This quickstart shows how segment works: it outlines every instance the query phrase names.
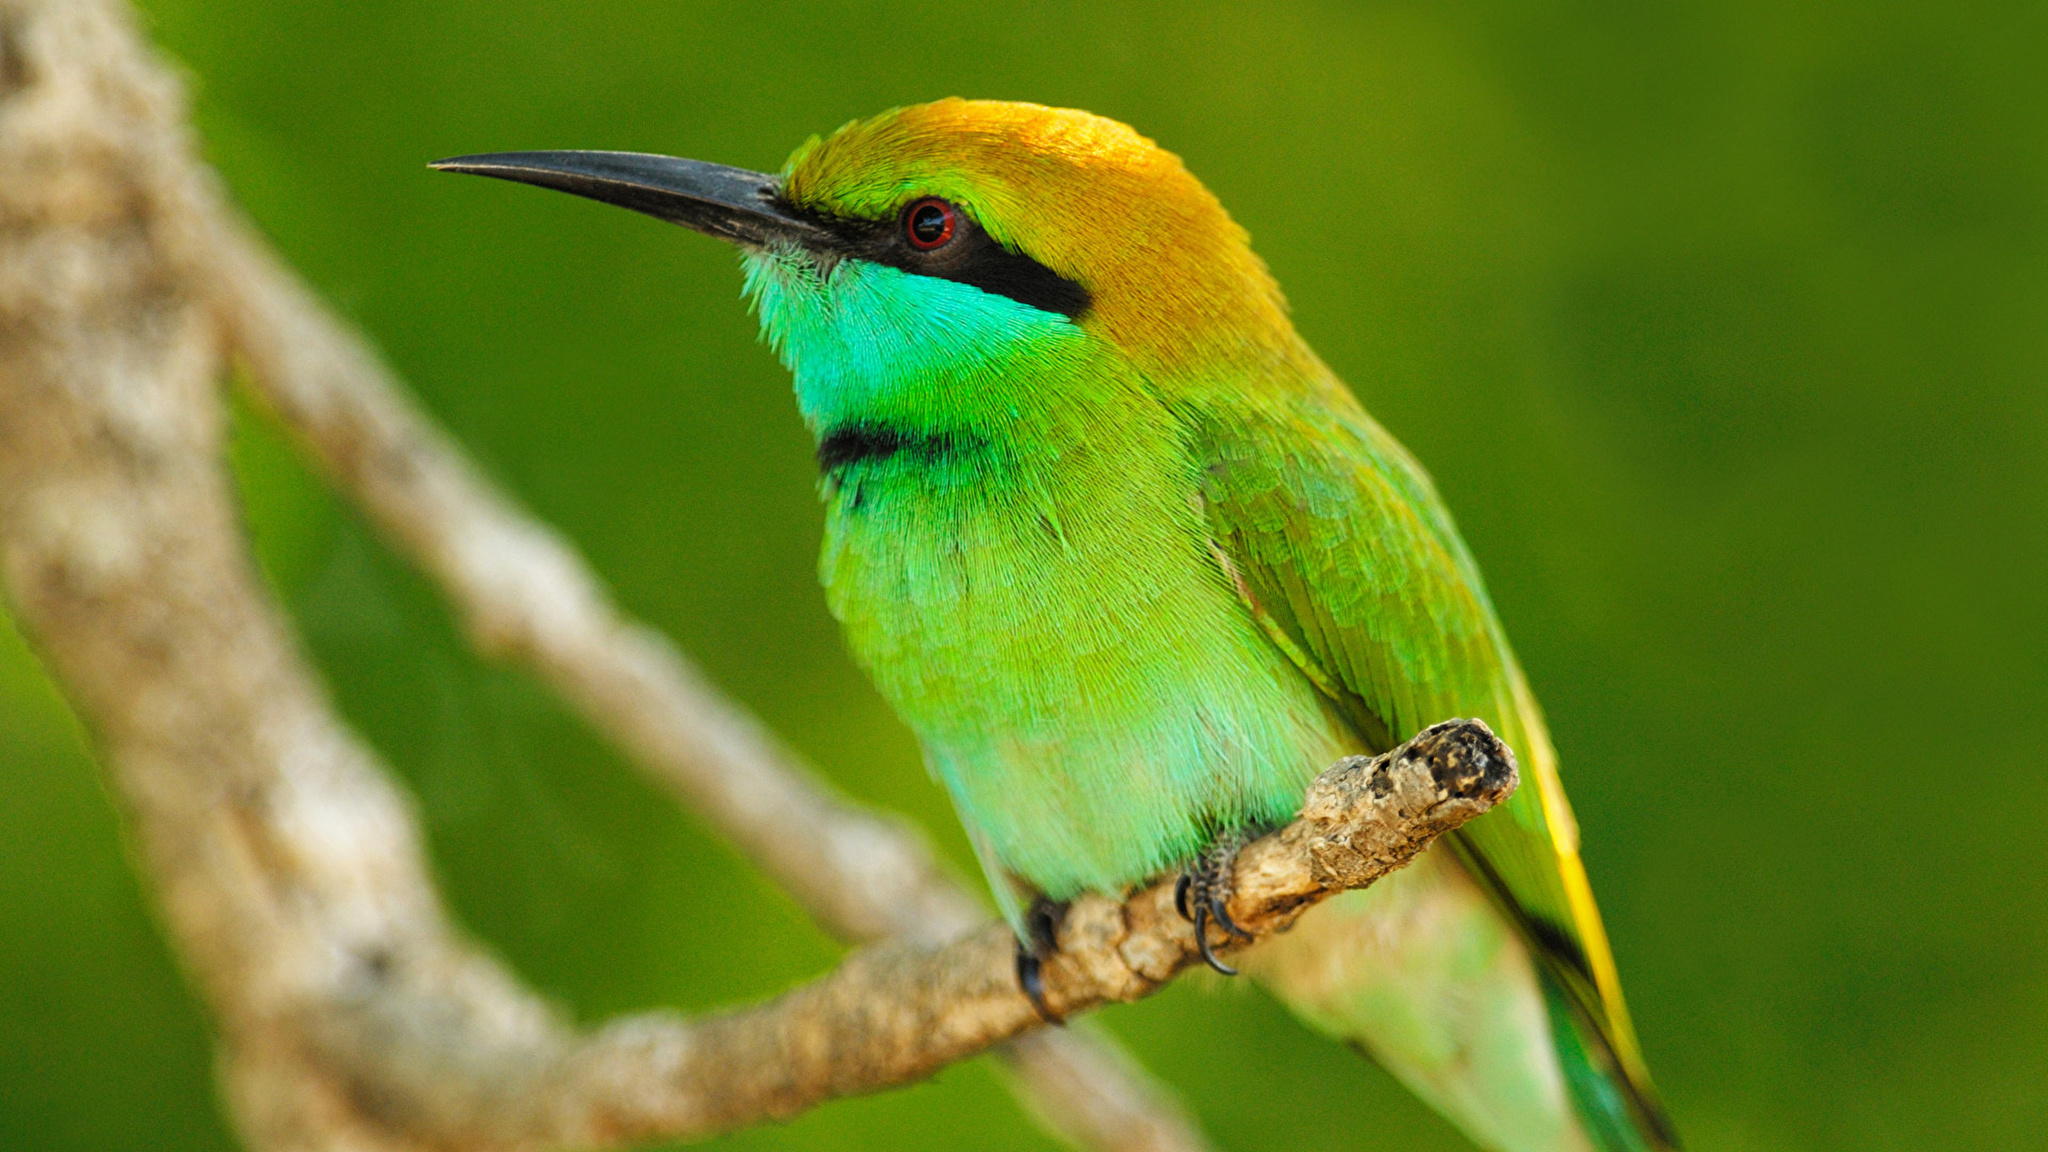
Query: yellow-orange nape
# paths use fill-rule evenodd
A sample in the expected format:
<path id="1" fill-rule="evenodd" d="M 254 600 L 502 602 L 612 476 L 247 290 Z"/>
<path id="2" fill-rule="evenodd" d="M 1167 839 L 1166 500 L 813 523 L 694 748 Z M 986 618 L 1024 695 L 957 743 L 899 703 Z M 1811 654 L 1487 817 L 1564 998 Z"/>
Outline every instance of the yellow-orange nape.
<path id="1" fill-rule="evenodd" d="M 783 196 L 798 207 L 833 217 L 887 219 L 917 197 L 938 196 L 963 208 L 996 240 L 1086 288 L 1093 301 L 1083 322 L 1139 360 L 1168 370 L 1311 358 L 1290 327 L 1279 287 L 1250 246 L 1247 234 L 1175 155 L 1123 124 L 1088 112 L 1023 103 L 950 98 L 853 121 L 825 138 L 814 137 L 796 150 L 785 166 Z"/>

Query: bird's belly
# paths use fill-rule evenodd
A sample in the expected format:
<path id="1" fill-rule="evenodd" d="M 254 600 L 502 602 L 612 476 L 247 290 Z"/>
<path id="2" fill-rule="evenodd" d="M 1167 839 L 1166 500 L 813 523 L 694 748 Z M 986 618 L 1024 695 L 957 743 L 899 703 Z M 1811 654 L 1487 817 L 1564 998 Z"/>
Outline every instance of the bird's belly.
<path id="1" fill-rule="evenodd" d="M 930 763 L 995 866 L 1058 900 L 1082 890 L 1114 890 L 1190 858 L 1221 830 L 1282 820 L 1297 809 L 1305 783 L 1336 757 L 1359 749 L 1313 688 L 1257 628 L 1216 566 L 1199 523 L 1096 506 L 1053 515 L 1026 499 L 944 499 L 945 493 L 872 490 L 831 501 L 821 574 L 854 653 L 924 744 Z"/>

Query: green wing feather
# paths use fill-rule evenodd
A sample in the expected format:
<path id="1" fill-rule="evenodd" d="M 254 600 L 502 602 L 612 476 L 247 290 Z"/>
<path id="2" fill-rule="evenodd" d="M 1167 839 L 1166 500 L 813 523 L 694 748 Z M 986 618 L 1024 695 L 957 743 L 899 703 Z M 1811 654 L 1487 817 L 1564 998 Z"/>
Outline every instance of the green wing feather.
<path id="1" fill-rule="evenodd" d="M 1455 834 L 1452 848 L 1522 933 L 1538 961 L 1559 1053 L 1573 1097 L 1596 1137 L 1613 1150 L 1674 1148 L 1678 1145 L 1641 1060 L 1603 929 L 1578 855 L 1577 834 L 1544 723 L 1496 619 L 1474 563 L 1422 468 L 1334 382 L 1310 395 L 1221 421 L 1206 430 L 1204 499 L 1216 550 L 1249 606 L 1273 639 L 1352 720 L 1362 737 L 1379 751 L 1444 718 L 1478 716 L 1516 750 L 1525 783 L 1507 803 Z"/>

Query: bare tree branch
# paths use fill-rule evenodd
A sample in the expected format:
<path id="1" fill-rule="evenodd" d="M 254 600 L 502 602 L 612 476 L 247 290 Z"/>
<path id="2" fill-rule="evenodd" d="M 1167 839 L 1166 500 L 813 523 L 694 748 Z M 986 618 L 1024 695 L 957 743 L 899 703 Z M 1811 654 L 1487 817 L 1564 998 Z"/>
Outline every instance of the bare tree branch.
<path id="1" fill-rule="evenodd" d="M 359 500 L 378 526 L 441 584 L 481 650 L 531 666 L 654 777 L 707 817 L 804 905 L 828 930 L 845 939 L 947 938 L 985 918 L 976 902 L 946 878 L 922 841 L 900 824 L 847 802 L 713 687 L 656 632 L 622 617 L 585 563 L 555 533 L 516 510 L 412 404 L 358 336 L 339 325 L 276 259 L 241 233 L 216 253 L 214 290 L 260 393 L 312 451 L 342 490 Z"/>
<path id="2" fill-rule="evenodd" d="M 0 13 L 0 157 L 9 162 L 7 236 L 27 258 L 14 263 L 0 317 L 19 316 L 23 340 L 41 323 L 115 350 L 119 334 L 161 319 L 111 300 L 64 299 L 108 271 L 95 264 L 117 257 L 157 282 L 185 332 L 177 366 L 197 379 L 217 377 L 219 348 L 193 297 L 202 294 L 224 340 L 234 341 L 343 481 L 400 542 L 449 586 L 485 646 L 528 654 L 592 720 L 792 889 L 829 930 L 856 941 L 886 934 L 942 940 L 979 922 L 974 901 L 946 882 L 923 842 L 903 825 L 847 804 L 791 759 L 743 712 L 721 699 L 657 634 L 619 619 L 577 557 L 479 480 L 451 444 L 416 413 L 364 343 L 332 318 L 223 205 L 207 173 L 191 159 L 177 86 L 135 38 L 123 9 L 101 1 L 71 5 L 5 0 Z M 1022 1038 L 1009 1053 L 1038 1115 L 1077 1146 L 1133 1152 L 1198 1152 L 1206 1145 L 1168 1092 L 1104 1038 L 1075 1032 Z M 210 468 L 218 449 L 211 395 L 187 385 L 168 415 L 200 420 L 201 441 L 179 446 L 193 467 Z M 92 372 L 61 340 L 41 350 L 26 342 L 1 354 L 18 371 Z M 307 1107 L 284 1089 L 244 1092 L 246 1115 L 297 1118 Z M 142 348 L 125 370 L 148 374 L 171 349 Z M 336 736 L 351 758 L 382 774 L 345 736 Z M 285 668 L 298 665 L 287 641 L 273 639 Z M 227 979 L 212 997 L 220 1007 L 238 992 Z M 319 705 L 314 729 L 341 731 Z M 402 810 L 391 821 L 409 839 L 417 835 Z M 272 1066 L 269 1078 L 288 1089 L 293 1077 Z M 112 235 L 123 235 L 128 251 L 105 250 Z M 78 213 L 120 205 L 95 221 Z M 251 590 L 259 619 L 272 610 Z"/>
<path id="3" fill-rule="evenodd" d="M 261 395 L 390 539 L 440 583 L 480 651 L 528 664 L 651 777 L 717 828 L 800 902 L 827 931 L 852 943 L 891 937 L 924 942 L 948 941 L 985 920 L 983 906 L 952 879 L 920 834 L 900 820 L 852 803 L 721 693 L 658 632 L 622 616 L 580 555 L 492 486 L 416 406 L 363 338 L 342 323 L 238 221 L 229 219 L 208 264 L 215 301 Z M 1124 1152 L 1200 1152 L 1208 1145 L 1169 1090 L 1093 1029 L 1022 1037 L 1005 1052 L 1041 1122 L 1077 1146 Z"/>
<path id="4" fill-rule="evenodd" d="M 831 974 L 756 1008 L 714 1015 L 692 1022 L 687 1052 L 664 1055 L 661 1064 L 694 1085 L 723 1080 L 714 1115 L 694 1119 L 713 1129 L 799 1112 L 824 1100 L 911 1081 L 1043 1023 L 1016 985 L 1014 936 L 997 923 L 943 947 L 893 941 L 859 950 Z M 1335 893 L 1369 884 L 1510 793 L 1517 780 L 1511 753 L 1482 723 L 1468 720 L 1438 724 L 1384 757 L 1347 759 L 1317 778 L 1296 821 L 1242 849 L 1233 865 L 1228 911 L 1254 943 L 1284 929 L 1315 903 Z M 1120 901 L 1093 895 L 1073 902 L 1059 928 L 1059 950 L 1044 962 L 1045 1000 L 1060 1016 L 1149 995 L 1200 958 L 1192 928 L 1176 909 L 1176 881 L 1166 879 Z M 673 1118 L 658 1113 L 646 1118 L 659 1130 Z M 628 1029 L 617 1038 L 630 1046 L 638 1038 Z M 640 1118 L 618 1115 L 628 1130 Z"/>
<path id="5" fill-rule="evenodd" d="M 662 635 L 621 615 L 584 561 L 556 535 L 501 495 L 417 408 L 362 339 L 342 324 L 245 229 L 238 226 L 214 252 L 215 298 L 262 397 L 386 534 L 441 584 L 482 652 L 525 662 L 656 781 L 706 818 L 798 900 L 827 931 L 853 943 L 892 937 L 929 943 L 950 940 L 984 921 L 982 905 L 951 879 L 922 836 L 901 821 L 852 803 L 713 687 Z M 1197 1152 L 1207 1146 L 1169 1091 L 1092 1030 L 1023 1036 L 1006 1053 L 1042 1121 L 1077 1146 L 1131 1152 Z"/>
<path id="6" fill-rule="evenodd" d="M 371 353 L 258 244 L 192 157 L 179 91 L 111 0 L 0 0 L 0 574 L 18 617 L 99 744 L 180 955 L 220 1022 L 223 1077 L 245 1138 L 269 1150 L 524 1149 L 706 1134 L 912 1079 L 1035 1025 L 1013 982 L 1007 931 L 988 927 L 914 834 L 830 792 L 653 633 L 620 617 L 579 558 L 494 491 L 405 399 Z M 582 1034 L 449 925 L 425 869 L 411 807 L 375 758 L 336 718 L 283 617 L 254 574 L 221 458 L 220 378 L 235 352 L 346 489 L 445 586 L 483 646 L 522 658 L 846 938 L 895 938 L 854 955 L 835 973 L 762 1007 L 690 1021 L 655 1013 Z M 1244 851 L 1231 910 L 1248 929 L 1270 931 L 1328 890 L 1369 881 L 1513 786 L 1503 752 L 1463 726 L 1400 758 L 1326 774 L 1303 820 Z M 1012 1061 L 1068 1137 L 1101 1149 L 1194 1149 L 1202 1142 L 1156 1086 L 1110 1048 L 1067 1031 L 1024 1037 Z M 1193 938 L 1157 887 L 1126 902 L 1080 901 L 1045 972 L 1049 999 L 1064 1013 L 1148 993 L 1189 960 Z"/>

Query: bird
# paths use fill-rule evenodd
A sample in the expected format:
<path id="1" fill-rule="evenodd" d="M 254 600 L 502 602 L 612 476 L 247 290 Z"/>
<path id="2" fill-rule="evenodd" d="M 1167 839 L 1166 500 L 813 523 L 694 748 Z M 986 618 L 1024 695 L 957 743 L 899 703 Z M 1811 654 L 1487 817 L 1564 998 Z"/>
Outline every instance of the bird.
<path id="1" fill-rule="evenodd" d="M 787 368 L 815 445 L 825 517 L 819 577 L 851 653 L 912 731 L 963 822 L 1020 943 L 1019 984 L 1029 994 L 1063 902 L 1182 872 L 1205 954 L 1218 968 L 1205 919 L 1235 931 L 1215 890 L 1232 847 L 1293 817 L 1308 782 L 1342 756 L 1383 753 L 1438 720 L 1476 716 L 1510 745 L 1526 781 L 1510 798 L 1374 886 L 1325 901 L 1285 934 L 1232 956 L 1310 1028 L 1361 1049 L 1483 1147 L 1508 1152 L 1659 1152 L 1679 1146 L 1632 1027 L 1545 722 L 1466 545 L 1428 475 L 1294 330 L 1280 289 L 1243 230 L 1177 156 L 1123 123 L 1079 110 L 955 97 L 862 118 L 801 144 L 775 174 L 640 152 L 542 151 L 457 156 L 432 167 L 541 186 L 641 212 L 735 244 L 763 338 Z"/>

